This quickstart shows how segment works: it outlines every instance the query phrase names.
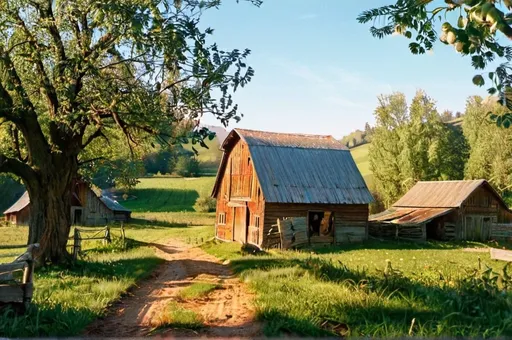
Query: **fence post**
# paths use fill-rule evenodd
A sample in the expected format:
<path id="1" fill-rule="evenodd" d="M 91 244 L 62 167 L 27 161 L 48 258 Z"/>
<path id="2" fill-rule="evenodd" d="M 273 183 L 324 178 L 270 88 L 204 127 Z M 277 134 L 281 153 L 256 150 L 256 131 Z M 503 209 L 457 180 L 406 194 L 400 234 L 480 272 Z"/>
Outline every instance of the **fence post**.
<path id="1" fill-rule="evenodd" d="M 106 226 L 105 233 L 105 241 L 108 245 L 109 244 L 111 243 L 111 239 L 110 228 L 109 226 Z"/>
<path id="2" fill-rule="evenodd" d="M 74 241 L 73 246 L 73 260 L 77 260 L 78 256 L 78 254 L 81 250 L 81 238 L 80 234 L 79 229 L 75 227 L 74 231 L 74 235 L 73 237 Z"/>
<path id="3" fill-rule="evenodd" d="M 124 243 L 125 240 L 125 235 L 124 222 L 121 222 L 121 238 Z"/>

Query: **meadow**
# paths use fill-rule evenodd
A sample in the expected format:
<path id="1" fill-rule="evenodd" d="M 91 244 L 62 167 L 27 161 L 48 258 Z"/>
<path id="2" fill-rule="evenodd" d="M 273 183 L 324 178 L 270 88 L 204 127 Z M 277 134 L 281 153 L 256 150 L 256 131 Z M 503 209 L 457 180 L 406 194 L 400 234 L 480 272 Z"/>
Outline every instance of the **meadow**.
<path id="1" fill-rule="evenodd" d="M 370 143 L 368 143 L 350 149 L 353 158 L 366 183 L 371 188 L 373 184 L 373 175 L 370 168 L 369 157 L 368 155 Z"/>
<path id="2" fill-rule="evenodd" d="M 365 337 L 419 336 L 423 337 L 444 336 L 462 336 L 491 337 L 512 335 L 512 281 L 504 269 L 505 262 L 491 261 L 488 249 L 483 252 L 467 251 L 465 247 L 474 248 L 488 247 L 484 244 L 467 243 L 455 244 L 430 243 L 423 245 L 404 243 L 376 242 L 332 248 L 308 249 L 304 251 L 273 251 L 256 256 L 243 254 L 238 244 L 211 242 L 202 246 L 204 250 L 220 258 L 230 260 L 233 268 L 256 293 L 255 303 L 259 318 L 265 322 L 265 334 L 269 336 L 295 335 L 304 336 L 327 336 L 331 335 Z"/>

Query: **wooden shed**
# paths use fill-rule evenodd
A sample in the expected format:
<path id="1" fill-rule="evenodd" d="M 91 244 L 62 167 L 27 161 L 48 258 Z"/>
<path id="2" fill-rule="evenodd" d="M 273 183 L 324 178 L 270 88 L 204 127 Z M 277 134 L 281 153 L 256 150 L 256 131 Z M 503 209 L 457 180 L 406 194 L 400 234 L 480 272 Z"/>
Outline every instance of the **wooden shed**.
<path id="1" fill-rule="evenodd" d="M 75 181 L 72 194 L 70 198 L 71 202 L 71 221 L 73 225 L 96 225 L 108 223 L 115 221 L 129 221 L 131 212 L 112 199 L 96 194 L 86 182 L 82 181 Z M 29 223 L 30 205 L 30 199 L 27 191 L 25 192 L 16 203 L 4 212 L 6 221 L 12 224 L 19 225 L 26 225 Z"/>
<path id="2" fill-rule="evenodd" d="M 511 212 L 501 197 L 486 180 L 463 180 L 459 181 L 420 181 L 389 209 L 382 213 L 370 216 L 370 224 L 369 229 L 370 235 L 378 237 L 387 236 L 413 240 L 424 240 L 428 239 L 445 240 L 469 240 L 482 241 L 491 238 L 493 225 L 500 223 L 510 223 L 512 216 Z"/>
<path id="3" fill-rule="evenodd" d="M 240 129 L 234 129 L 225 140 L 222 147 L 224 152 L 212 194 L 217 200 L 216 225 L 216 237 L 223 240 L 254 244 L 263 248 L 269 247 L 269 234 L 272 227 L 277 225 L 278 221 L 293 220 L 297 229 L 302 228 L 308 243 L 335 243 L 361 241 L 367 238 L 368 205 L 373 199 L 348 149 L 334 138 L 329 136 L 275 133 Z M 296 233 L 292 232 L 289 237 L 294 238 Z M 291 226 L 293 232 L 294 226 L 292 221 Z"/>

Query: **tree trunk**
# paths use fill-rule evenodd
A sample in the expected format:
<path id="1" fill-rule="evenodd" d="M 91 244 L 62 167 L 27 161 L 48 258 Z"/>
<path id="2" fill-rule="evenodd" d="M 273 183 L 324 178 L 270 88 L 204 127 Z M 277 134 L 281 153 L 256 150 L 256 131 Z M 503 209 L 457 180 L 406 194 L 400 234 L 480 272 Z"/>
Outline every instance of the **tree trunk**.
<path id="1" fill-rule="evenodd" d="M 44 263 L 49 261 L 53 263 L 69 262 L 70 256 L 66 249 L 71 225 L 71 200 L 73 192 L 73 186 L 77 177 L 77 167 L 73 166 L 65 166 L 63 163 L 61 167 L 53 166 L 41 170 L 41 180 L 37 181 L 37 185 L 27 186 L 30 198 L 29 243 L 40 243 L 40 247 L 36 257 L 39 261 Z"/>

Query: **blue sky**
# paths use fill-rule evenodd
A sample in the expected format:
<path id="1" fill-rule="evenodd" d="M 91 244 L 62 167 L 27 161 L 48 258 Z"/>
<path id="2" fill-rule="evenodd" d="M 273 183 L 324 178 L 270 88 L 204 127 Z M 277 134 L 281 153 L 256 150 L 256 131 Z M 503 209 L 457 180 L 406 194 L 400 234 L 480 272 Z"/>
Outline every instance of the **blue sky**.
<path id="1" fill-rule="evenodd" d="M 485 95 L 485 90 L 475 87 L 470 80 L 474 72 L 467 58 L 462 58 L 452 47 L 438 43 L 432 53 L 416 57 L 408 51 L 408 40 L 400 36 L 389 37 L 382 40 L 371 37 L 369 26 L 357 23 L 356 17 L 363 10 L 394 2 L 390 0 L 266 0 L 259 9 L 244 2 L 237 4 L 235 0 L 225 0 L 219 10 L 210 10 L 203 16 L 203 24 L 215 29 L 213 39 L 224 49 L 249 48 L 253 51 L 247 62 L 255 69 L 256 74 L 251 83 L 236 94 L 235 99 L 244 115 L 239 123 L 232 122 L 228 128 L 240 127 L 267 131 L 324 134 L 340 137 L 364 126 L 365 122 L 374 123 L 373 113 L 379 94 L 388 94 L 397 91 L 404 92 L 410 100 L 417 89 L 422 89 L 437 102 L 438 110 L 463 111 L 467 96 L 475 94 Z M 204 123 L 219 125 L 214 118 L 205 116 Z"/>

